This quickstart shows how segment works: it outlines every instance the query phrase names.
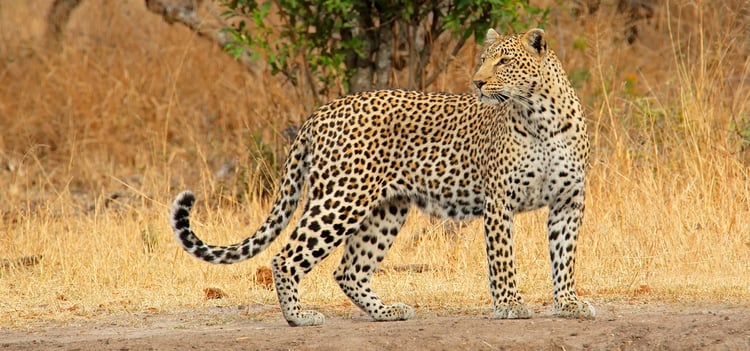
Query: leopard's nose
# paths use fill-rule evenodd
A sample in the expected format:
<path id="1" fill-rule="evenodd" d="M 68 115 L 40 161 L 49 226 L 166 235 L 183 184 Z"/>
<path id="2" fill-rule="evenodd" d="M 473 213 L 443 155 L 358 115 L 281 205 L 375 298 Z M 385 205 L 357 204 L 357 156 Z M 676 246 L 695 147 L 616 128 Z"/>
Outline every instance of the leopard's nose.
<path id="1" fill-rule="evenodd" d="M 474 80 L 473 83 L 477 89 L 482 89 L 480 88 L 486 84 L 486 82 L 485 81 L 479 80 Z"/>

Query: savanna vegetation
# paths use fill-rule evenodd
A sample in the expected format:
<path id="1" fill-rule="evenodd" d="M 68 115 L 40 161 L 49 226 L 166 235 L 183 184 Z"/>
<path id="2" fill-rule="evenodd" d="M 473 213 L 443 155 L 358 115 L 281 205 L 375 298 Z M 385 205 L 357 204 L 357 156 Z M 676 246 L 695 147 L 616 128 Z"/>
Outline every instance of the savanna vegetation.
<path id="1" fill-rule="evenodd" d="M 50 321 L 71 321 L 132 312 L 167 312 L 178 308 L 211 305 L 232 306 L 253 304 L 276 305 L 276 293 L 269 288 L 264 269 L 285 238 L 250 262 L 231 266 L 211 266 L 193 259 L 174 244 L 167 217 L 171 200 L 182 189 L 191 188 L 199 195 L 194 224 L 207 242 L 232 243 L 251 233 L 266 215 L 290 127 L 301 123 L 319 101 L 336 97 L 338 89 L 313 89 L 296 81 L 283 73 L 274 75 L 262 53 L 256 61 L 239 61 L 189 27 L 168 23 L 148 10 L 142 1 L 83 1 L 71 15 L 58 46 L 48 43 L 46 16 L 51 0 L 1 1 L 0 7 L 0 327 L 27 327 Z M 585 104 L 594 153 L 589 167 L 587 211 L 579 247 L 577 274 L 579 293 L 594 302 L 745 303 L 750 299 L 750 29 L 750 9 L 746 1 L 654 1 L 635 18 L 611 1 L 601 1 L 596 8 L 576 7 L 577 2 L 534 0 L 531 5 L 549 9 L 544 19 L 552 50 L 556 50 Z M 453 234 L 421 214 L 413 213 L 373 283 L 387 301 L 401 301 L 438 314 L 490 311 L 481 224 L 465 222 Z M 544 211 L 516 217 L 515 241 L 522 292 L 537 309 L 550 309 L 551 289 Z M 424 63 L 425 75 L 443 69 L 423 89 L 435 91 L 467 92 L 479 47 L 470 35 L 452 60 Z M 303 303 L 336 315 L 356 311 L 330 277 L 340 253 L 325 261 L 302 282 Z M 406 87 L 416 81 L 406 66 L 389 70 L 384 86 Z M 445 32 L 430 44 L 450 50 L 458 39 Z M 209 18 L 214 4 L 206 2 L 199 8 Z"/>

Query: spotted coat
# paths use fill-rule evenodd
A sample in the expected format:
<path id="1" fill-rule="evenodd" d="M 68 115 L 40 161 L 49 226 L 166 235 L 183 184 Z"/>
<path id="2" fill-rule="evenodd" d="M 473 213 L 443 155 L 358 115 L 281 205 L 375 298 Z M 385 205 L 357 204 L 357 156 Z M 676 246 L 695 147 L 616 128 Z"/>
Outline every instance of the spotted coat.
<path id="1" fill-rule="evenodd" d="M 248 259 L 265 249 L 286 227 L 306 188 L 304 211 L 285 247 L 271 261 L 276 288 L 283 315 L 291 326 L 323 324 L 323 314 L 300 308 L 298 289 L 301 278 L 343 242 L 346 250 L 333 276 L 349 299 L 376 320 L 403 320 L 413 317 L 413 308 L 400 303 L 384 304 L 371 287 L 371 280 L 413 205 L 432 215 L 460 219 L 483 217 L 490 288 L 495 318 L 530 318 L 531 312 L 518 292 L 512 232 L 514 214 L 544 207 L 549 207 L 548 233 L 554 295 L 554 314 L 565 317 L 594 317 L 594 307 L 575 296 L 574 277 L 576 245 L 584 208 L 585 171 L 589 148 L 582 107 L 554 53 L 547 48 L 544 31 L 535 28 L 524 34 L 502 36 L 493 30 L 488 31 L 478 69 L 473 78 L 475 94 L 450 94 L 395 90 L 365 92 L 342 97 L 319 108 L 309 118 L 293 141 L 275 201 L 268 217 L 253 235 L 231 246 L 205 245 L 190 228 L 189 213 L 195 199 L 191 192 L 182 192 L 173 203 L 172 225 L 177 240 L 187 252 L 208 262 L 229 264 Z"/>

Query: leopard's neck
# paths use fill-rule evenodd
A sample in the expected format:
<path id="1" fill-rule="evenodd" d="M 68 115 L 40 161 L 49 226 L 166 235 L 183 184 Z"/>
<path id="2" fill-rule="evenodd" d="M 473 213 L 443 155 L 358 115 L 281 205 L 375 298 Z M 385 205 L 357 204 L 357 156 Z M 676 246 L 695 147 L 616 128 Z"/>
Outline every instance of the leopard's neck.
<path id="1" fill-rule="evenodd" d="M 580 101 L 559 61 L 551 50 L 546 56 L 542 71 L 543 77 L 540 84 L 531 89 L 526 97 L 522 98 L 516 97 L 506 102 L 508 118 L 507 123 L 515 129 L 534 137 L 541 139 L 549 139 L 573 129 L 585 128 L 585 119 Z"/>

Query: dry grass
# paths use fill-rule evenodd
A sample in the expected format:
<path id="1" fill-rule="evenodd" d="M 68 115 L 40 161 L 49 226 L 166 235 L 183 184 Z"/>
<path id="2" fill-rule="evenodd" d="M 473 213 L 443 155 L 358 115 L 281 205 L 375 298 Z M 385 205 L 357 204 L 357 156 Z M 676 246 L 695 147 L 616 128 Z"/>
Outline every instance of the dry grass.
<path id="1" fill-rule="evenodd" d="M 200 199 L 195 219 L 199 231 L 209 242 L 230 243 L 248 234 L 263 220 L 269 205 L 255 180 L 266 166 L 256 160 L 258 142 L 270 151 L 284 148 L 277 131 L 304 118 L 311 108 L 294 88 L 265 72 L 252 76 L 211 45 L 179 27 L 170 27 L 144 9 L 142 1 L 112 2 L 112 9 L 90 0 L 74 13 L 63 52 L 56 55 L 43 50 L 44 15 L 32 9 L 47 9 L 50 0 L 0 3 L 0 194 L 0 259 L 6 259 L 0 269 L 0 327 L 30 327 L 50 321 L 68 322 L 122 313 L 153 312 L 208 305 L 276 304 L 275 293 L 256 282 L 256 269 L 267 264 L 283 243 L 284 237 L 251 262 L 232 266 L 211 266 L 194 260 L 175 246 L 168 225 L 166 204 L 182 188 L 196 189 Z M 565 9 L 554 9 L 548 30 L 587 107 L 595 152 L 590 170 L 588 203 L 577 273 L 580 292 L 595 301 L 747 302 L 750 298 L 750 104 L 750 75 L 747 9 L 739 0 L 708 4 L 663 5 L 649 24 L 641 26 L 641 39 L 630 47 L 621 39 L 621 20 L 609 6 L 583 20 L 574 20 Z M 437 313 L 480 312 L 489 309 L 483 241 L 478 223 L 471 223 L 457 236 L 448 236 L 422 216 L 412 215 L 386 261 L 385 266 L 424 265 L 424 272 L 386 270 L 375 279 L 376 289 L 389 301 L 399 300 Z M 517 216 L 516 237 L 522 292 L 536 305 L 549 304 L 551 288 L 543 212 Z M 331 312 L 355 312 L 330 276 L 338 260 L 332 256 L 302 282 L 303 303 Z M 466 91 L 475 48 L 469 47 L 432 90 Z M 15 259 L 33 255 L 44 256 L 36 266 L 14 265 Z M 207 300 L 206 288 L 220 289 L 227 297 Z M 216 171 L 231 164 L 239 171 L 219 178 Z"/>

